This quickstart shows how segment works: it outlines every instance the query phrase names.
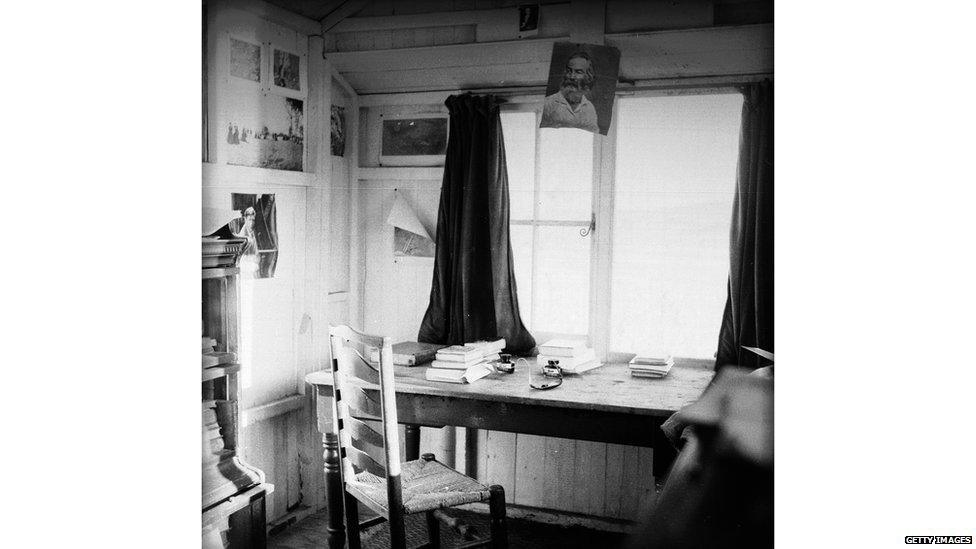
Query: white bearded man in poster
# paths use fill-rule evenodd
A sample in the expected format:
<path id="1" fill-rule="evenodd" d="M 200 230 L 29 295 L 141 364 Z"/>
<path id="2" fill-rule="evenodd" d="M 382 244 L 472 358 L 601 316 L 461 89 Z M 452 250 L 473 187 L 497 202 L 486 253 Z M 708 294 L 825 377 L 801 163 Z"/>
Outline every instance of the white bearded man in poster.
<path id="1" fill-rule="evenodd" d="M 593 132 L 599 132 L 596 110 L 593 104 L 586 96 L 586 92 L 591 90 L 595 79 L 592 60 L 585 52 L 577 51 L 568 58 L 563 78 L 560 85 L 560 90 L 545 98 L 541 127 L 571 127 Z"/>

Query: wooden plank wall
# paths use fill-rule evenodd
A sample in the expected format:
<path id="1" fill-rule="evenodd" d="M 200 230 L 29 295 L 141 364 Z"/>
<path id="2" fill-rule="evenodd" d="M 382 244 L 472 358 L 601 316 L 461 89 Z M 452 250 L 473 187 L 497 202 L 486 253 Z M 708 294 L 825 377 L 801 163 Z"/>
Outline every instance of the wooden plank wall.
<path id="1" fill-rule="evenodd" d="M 696 76 L 764 74 L 772 72 L 772 10 L 770 2 L 715 1 L 643 2 L 632 0 L 613 0 L 605 2 L 568 2 L 545 4 L 541 7 L 539 35 L 518 40 L 517 9 L 510 2 L 491 2 L 491 8 L 452 10 L 450 1 L 432 2 L 426 7 L 445 11 L 417 13 L 422 7 L 386 9 L 376 2 L 355 17 L 344 20 L 325 35 L 326 55 L 360 94 L 510 87 L 544 86 L 554 41 L 605 43 L 621 49 L 620 76 L 623 82 Z"/>
<path id="2" fill-rule="evenodd" d="M 207 127 L 214 130 L 207 136 L 209 155 L 203 165 L 203 204 L 224 208 L 230 192 L 275 193 L 278 211 L 279 257 L 275 278 L 253 282 L 254 304 L 251 311 L 254 360 L 244 387 L 243 459 L 263 470 L 276 489 L 267 501 L 267 519 L 271 523 L 320 509 L 325 504 L 321 438 L 315 424 L 312 397 L 302 381 L 306 373 L 327 367 L 327 323 L 346 322 L 351 309 L 350 300 L 349 237 L 350 177 L 355 173 L 358 134 L 356 93 L 343 87 L 341 78 L 321 56 L 323 47 L 319 24 L 257 0 L 215 0 L 207 4 Z M 228 78 L 228 35 L 269 44 L 304 55 L 306 160 L 303 173 L 228 165 L 219 128 L 224 128 L 243 89 Z M 329 154 L 330 113 L 332 101 L 347 105 L 349 147 L 346 157 L 337 161 Z M 262 93 L 255 85 L 253 93 Z"/>

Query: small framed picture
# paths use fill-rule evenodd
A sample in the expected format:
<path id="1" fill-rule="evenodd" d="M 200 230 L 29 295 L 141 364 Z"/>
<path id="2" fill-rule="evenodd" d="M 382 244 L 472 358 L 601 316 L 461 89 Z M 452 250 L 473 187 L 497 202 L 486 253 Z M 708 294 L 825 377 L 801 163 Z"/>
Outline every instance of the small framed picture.
<path id="1" fill-rule="evenodd" d="M 519 19 L 519 24 L 517 38 L 523 38 L 530 37 L 538 35 L 539 17 L 539 4 L 518 5 Z"/>
<path id="2" fill-rule="evenodd" d="M 405 114 L 381 115 L 381 146 L 379 164 L 385 166 L 438 166 L 444 164 L 448 138 L 449 118 L 447 114 L 435 113 L 433 114 Z"/>

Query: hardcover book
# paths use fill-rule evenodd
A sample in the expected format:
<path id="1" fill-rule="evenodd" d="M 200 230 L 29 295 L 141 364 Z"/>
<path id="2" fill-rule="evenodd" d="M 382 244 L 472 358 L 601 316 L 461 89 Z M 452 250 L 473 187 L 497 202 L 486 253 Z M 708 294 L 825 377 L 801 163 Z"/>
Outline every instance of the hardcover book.
<path id="1" fill-rule="evenodd" d="M 404 341 L 392 345 L 393 361 L 395 365 L 410 366 L 415 366 L 427 363 L 433 360 L 438 350 L 445 348 L 445 345 L 408 341 Z M 374 362 L 379 362 L 379 350 L 372 350 L 370 360 Z"/>
<path id="2" fill-rule="evenodd" d="M 563 357 L 572 357 L 577 355 L 586 349 L 586 340 L 553 339 L 539 346 L 539 354 L 550 356 Z"/>

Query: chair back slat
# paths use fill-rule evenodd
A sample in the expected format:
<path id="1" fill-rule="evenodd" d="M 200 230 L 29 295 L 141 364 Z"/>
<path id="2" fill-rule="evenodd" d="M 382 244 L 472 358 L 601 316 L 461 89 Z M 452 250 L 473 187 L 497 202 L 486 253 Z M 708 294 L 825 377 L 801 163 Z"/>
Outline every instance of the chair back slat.
<path id="1" fill-rule="evenodd" d="M 387 471 L 385 467 L 375 460 L 369 454 L 358 449 L 353 446 L 348 446 L 345 450 L 347 459 L 357 472 L 366 471 L 381 478 L 387 478 Z"/>
<path id="2" fill-rule="evenodd" d="M 338 434 L 344 483 L 356 482 L 356 474 L 365 471 L 386 480 L 389 509 L 402 509 L 401 471 L 392 346 L 389 338 L 362 334 L 346 326 L 330 327 L 333 378 L 335 394 L 334 403 L 335 418 L 334 426 Z M 381 428 L 379 432 L 362 420 L 379 420 Z M 378 362 L 371 362 L 368 358 L 373 354 L 378 355 Z"/>
<path id="3" fill-rule="evenodd" d="M 354 417 L 350 417 L 345 425 L 346 430 L 351 440 L 351 444 L 357 448 L 364 450 L 376 459 L 385 460 L 383 435 L 375 430 L 368 424 L 359 420 Z"/>
<path id="4" fill-rule="evenodd" d="M 360 422 L 359 421 L 358 429 L 362 430 L 358 433 L 370 438 L 357 437 L 353 433 L 357 431 L 356 419 L 352 418 L 347 418 L 344 422 L 344 427 L 340 431 L 339 435 L 340 441 L 340 447 L 344 449 L 354 449 L 367 455 L 379 464 L 385 463 L 385 448 L 383 444 L 382 436 Z M 374 433 L 372 437 L 365 434 L 370 432 Z"/>
<path id="5" fill-rule="evenodd" d="M 359 380 L 375 385 L 379 385 L 379 373 L 377 367 L 367 361 L 357 349 L 344 346 L 339 351 L 340 355 L 339 360 L 340 372 L 348 378 Z"/>
<path id="6" fill-rule="evenodd" d="M 369 394 L 362 388 L 351 384 L 345 383 L 341 395 L 342 399 L 342 403 L 346 408 L 345 413 L 352 417 L 369 420 L 382 421 L 382 407 L 377 395 L 377 399 L 371 398 Z"/>

